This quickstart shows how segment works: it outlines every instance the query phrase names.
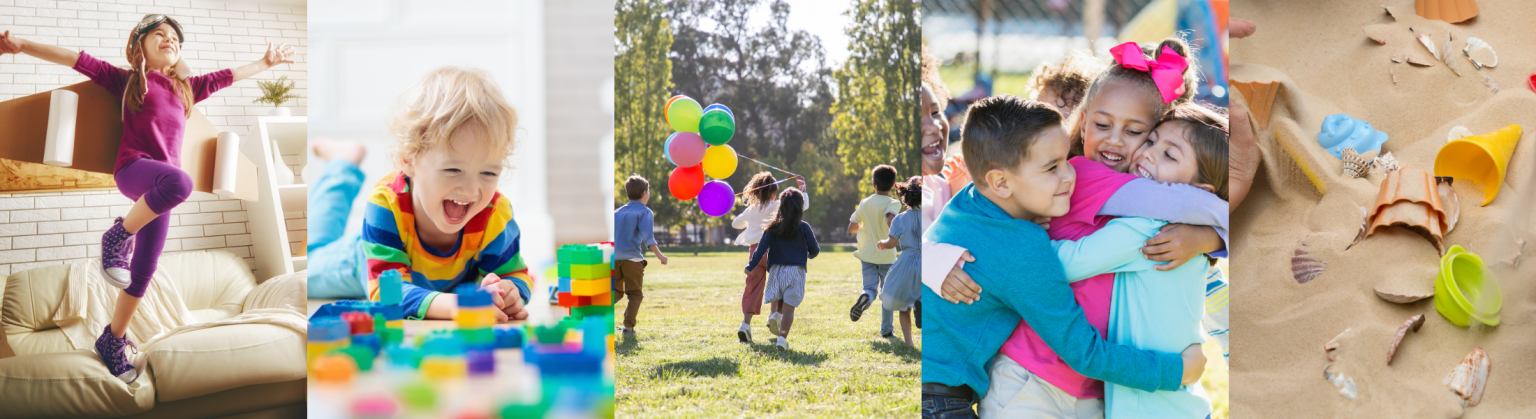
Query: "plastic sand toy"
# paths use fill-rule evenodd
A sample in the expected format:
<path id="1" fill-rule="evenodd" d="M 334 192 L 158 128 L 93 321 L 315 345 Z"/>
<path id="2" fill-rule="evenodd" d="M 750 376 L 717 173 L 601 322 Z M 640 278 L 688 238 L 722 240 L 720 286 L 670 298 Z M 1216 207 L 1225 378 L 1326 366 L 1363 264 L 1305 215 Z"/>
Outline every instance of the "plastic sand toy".
<path id="1" fill-rule="evenodd" d="M 1434 170 L 1436 176 L 1445 176 L 1468 180 L 1483 186 L 1485 198 L 1481 206 L 1486 206 L 1497 196 L 1504 179 L 1509 161 L 1520 138 L 1522 129 L 1520 125 L 1511 125 L 1502 129 L 1485 134 L 1465 137 L 1451 141 L 1441 148 L 1435 157 Z"/>
<path id="2" fill-rule="evenodd" d="M 1500 321 L 1499 311 L 1502 305 L 1502 292 L 1495 278 L 1490 276 L 1481 258 L 1457 245 L 1452 247 L 1441 259 L 1440 272 L 1436 279 L 1434 304 L 1437 310 L 1454 325 L 1465 327 L 1473 320 L 1492 326 L 1497 326 Z"/>
<path id="3" fill-rule="evenodd" d="M 1346 114 L 1334 114 L 1326 117 L 1318 136 L 1318 143 L 1336 158 L 1343 158 L 1343 149 L 1352 148 L 1363 155 L 1373 151 L 1379 151 L 1382 144 L 1388 140 L 1387 134 L 1374 128 L 1367 122 L 1350 116 Z"/>

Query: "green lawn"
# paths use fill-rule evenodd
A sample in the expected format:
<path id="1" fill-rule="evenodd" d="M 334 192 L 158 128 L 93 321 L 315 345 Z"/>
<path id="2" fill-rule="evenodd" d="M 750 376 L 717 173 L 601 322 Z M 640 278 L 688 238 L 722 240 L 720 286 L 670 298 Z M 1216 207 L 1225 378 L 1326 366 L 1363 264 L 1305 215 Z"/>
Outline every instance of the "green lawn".
<path id="1" fill-rule="evenodd" d="M 920 414 L 921 351 L 896 340 L 877 336 L 880 321 L 877 301 L 858 323 L 849 322 L 848 311 L 861 289 L 860 263 L 848 252 L 825 252 L 810 262 L 806 298 L 797 312 L 790 338 L 790 351 L 782 353 L 768 343 L 765 315 L 754 318 L 753 345 L 739 344 L 735 332 L 741 320 L 740 301 L 746 253 L 673 254 L 666 267 L 651 259 L 644 286 L 645 297 L 637 323 L 638 341 L 620 337 L 617 343 L 617 405 L 619 417 L 913 417 Z M 914 330 L 914 340 L 921 347 L 921 334 Z"/>
<path id="2" fill-rule="evenodd" d="M 961 95 L 975 86 L 973 77 L 974 67 L 970 65 L 964 66 L 940 66 L 940 75 L 952 95 Z M 1026 89 L 1031 72 L 1006 72 L 993 75 L 993 95 L 1005 93 L 1028 98 Z"/>
<path id="3" fill-rule="evenodd" d="M 671 254 L 670 265 L 662 266 L 653 259 L 646 273 L 645 299 L 640 312 L 638 341 L 618 338 L 616 406 L 620 417 L 914 417 L 920 414 L 921 352 L 896 340 L 877 337 L 879 313 L 874 306 L 858 324 L 848 321 L 848 310 L 861 287 L 858 261 L 846 252 L 825 252 L 810 262 L 806 299 L 799 311 L 790 337 L 791 351 L 783 354 L 769 344 L 763 315 L 754 318 L 754 345 L 743 345 L 736 341 L 745 253 L 704 253 L 697 257 L 681 252 Z M 1214 341 L 1204 345 L 1210 362 L 1202 381 L 1212 399 L 1215 419 L 1226 419 L 1228 406 L 1228 370 Z M 921 348 L 921 333 L 913 337 Z"/>

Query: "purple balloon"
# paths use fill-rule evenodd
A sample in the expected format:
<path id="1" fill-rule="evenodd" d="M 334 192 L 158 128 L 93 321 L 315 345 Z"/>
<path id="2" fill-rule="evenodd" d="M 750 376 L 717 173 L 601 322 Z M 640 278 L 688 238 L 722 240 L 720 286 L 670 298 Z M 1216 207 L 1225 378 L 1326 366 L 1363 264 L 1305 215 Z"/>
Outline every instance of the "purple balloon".
<path id="1" fill-rule="evenodd" d="M 707 146 L 699 134 L 690 132 L 680 132 L 675 134 L 670 141 L 666 151 L 671 161 L 675 164 L 681 167 L 691 167 L 701 164 Z"/>
<path id="2" fill-rule="evenodd" d="M 734 192 L 731 186 L 722 180 L 714 180 L 705 184 L 698 195 L 698 204 L 701 210 L 707 215 L 713 217 L 717 217 L 729 213 L 735 203 Z"/>

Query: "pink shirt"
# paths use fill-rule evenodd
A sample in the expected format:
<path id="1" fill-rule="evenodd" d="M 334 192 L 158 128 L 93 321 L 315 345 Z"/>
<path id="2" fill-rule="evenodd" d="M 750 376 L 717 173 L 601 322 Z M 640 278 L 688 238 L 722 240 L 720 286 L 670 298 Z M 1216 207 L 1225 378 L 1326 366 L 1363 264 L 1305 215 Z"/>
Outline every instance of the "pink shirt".
<path id="1" fill-rule="evenodd" d="M 114 167 L 114 172 L 138 158 L 148 158 L 180 167 L 179 154 L 181 150 L 186 119 L 186 110 L 177 94 L 171 79 L 157 72 L 149 72 L 147 76 L 148 91 L 145 95 L 140 111 L 136 113 L 124 106 L 123 133 Z M 123 98 L 129 78 L 129 70 L 119 68 L 81 52 L 74 69 L 119 98 Z M 208 98 L 211 94 L 232 84 L 232 70 L 226 69 L 186 79 L 192 89 L 194 103 Z"/>
<path id="2" fill-rule="evenodd" d="M 1080 239 L 1102 228 L 1114 217 L 1096 215 L 1114 193 L 1136 176 L 1117 172 L 1100 163 L 1094 162 L 1084 157 L 1075 157 L 1069 160 L 1076 171 L 1077 180 L 1070 201 L 1070 209 L 1066 215 L 1052 219 L 1047 233 L 1051 240 L 1075 240 Z M 1026 369 L 1070 395 L 1079 398 L 1104 398 L 1104 385 L 1102 381 L 1086 377 L 1073 370 L 1051 349 L 1027 323 L 1021 321 L 1000 351 Z M 1115 274 L 1103 274 L 1071 284 L 1077 303 L 1083 308 L 1086 320 L 1098 330 L 1101 338 L 1107 336 Z"/>

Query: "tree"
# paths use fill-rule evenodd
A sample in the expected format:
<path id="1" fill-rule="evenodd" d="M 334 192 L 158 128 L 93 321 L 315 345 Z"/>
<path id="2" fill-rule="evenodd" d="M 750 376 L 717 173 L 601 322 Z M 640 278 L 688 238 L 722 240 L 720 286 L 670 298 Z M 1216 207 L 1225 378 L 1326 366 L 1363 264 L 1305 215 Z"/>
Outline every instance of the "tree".
<path id="1" fill-rule="evenodd" d="M 875 165 L 886 164 L 894 166 L 902 178 L 918 174 L 920 134 L 918 120 L 920 29 L 918 25 L 920 3 L 912 0 L 857 0 L 847 13 L 852 23 L 845 29 L 850 39 L 850 58 L 834 73 L 839 99 L 830 111 L 836 116 L 832 126 L 838 140 L 837 149 L 846 174 L 859 174 L 861 179 Z M 866 194 L 873 191 L 872 184 L 861 180 L 859 188 Z"/>
<path id="2" fill-rule="evenodd" d="M 624 0 L 616 3 L 615 30 L 615 182 L 617 205 L 627 201 L 623 184 L 631 174 L 641 175 L 650 181 L 653 198 L 648 206 L 656 213 L 657 225 L 670 226 L 661 220 L 675 220 L 681 206 L 674 200 L 660 198 L 667 196 L 667 178 L 672 168 L 664 156 L 663 143 L 672 130 L 665 122 L 663 111 L 665 102 L 670 96 L 672 64 L 667 57 L 674 41 L 669 21 L 665 16 L 664 6 L 660 0 Z"/>

